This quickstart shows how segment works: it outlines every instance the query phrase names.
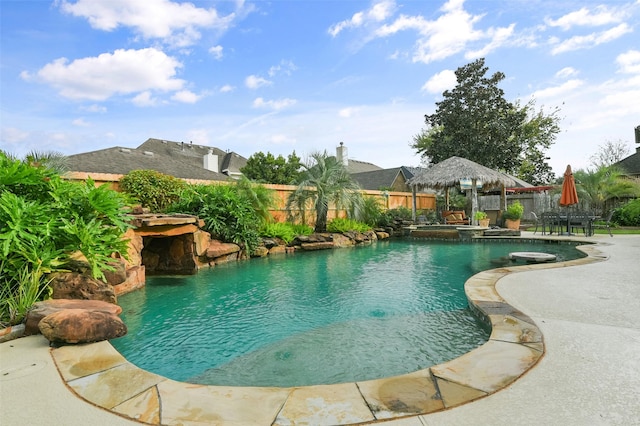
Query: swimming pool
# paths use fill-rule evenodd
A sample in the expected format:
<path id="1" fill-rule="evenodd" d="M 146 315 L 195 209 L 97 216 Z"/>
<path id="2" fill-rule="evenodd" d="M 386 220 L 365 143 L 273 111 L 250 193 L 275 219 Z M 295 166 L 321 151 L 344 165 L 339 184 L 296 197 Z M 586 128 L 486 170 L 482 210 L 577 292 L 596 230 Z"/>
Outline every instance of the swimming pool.
<path id="1" fill-rule="evenodd" d="M 489 333 L 468 310 L 463 285 L 467 278 L 480 271 L 501 266 L 511 251 L 541 251 L 557 255 L 559 261 L 583 257 L 571 244 L 543 244 L 490 242 L 469 244 L 404 239 L 380 242 L 368 247 L 296 254 L 221 265 L 193 276 L 148 278 L 146 288 L 121 297 L 122 316 L 129 329 L 129 335 L 111 342 L 127 359 L 139 367 L 176 380 L 196 383 L 241 386 L 296 386 L 337 383 L 391 376 L 414 371 L 457 357 L 484 343 Z"/>

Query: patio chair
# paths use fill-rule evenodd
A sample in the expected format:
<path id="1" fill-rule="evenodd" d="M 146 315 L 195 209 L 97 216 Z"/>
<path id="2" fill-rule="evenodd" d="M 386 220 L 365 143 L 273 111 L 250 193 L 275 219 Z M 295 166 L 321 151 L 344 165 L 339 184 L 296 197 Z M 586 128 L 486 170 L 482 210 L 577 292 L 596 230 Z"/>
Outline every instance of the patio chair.
<path id="1" fill-rule="evenodd" d="M 613 237 L 611 230 L 611 222 L 614 211 L 612 209 L 608 214 L 608 215 L 604 224 L 597 224 L 593 223 L 592 226 L 592 232 L 596 229 L 607 229 L 610 235 L 610 237 Z"/>
<path id="2" fill-rule="evenodd" d="M 561 219 L 559 213 L 555 212 L 548 211 L 541 214 L 542 235 L 545 235 L 547 226 L 549 230 L 549 234 L 553 234 L 555 230 L 557 234 L 561 233 L 562 227 Z"/>
<path id="3" fill-rule="evenodd" d="M 535 228 L 534 233 L 535 235 L 538 229 L 539 221 L 539 220 L 538 216 L 534 212 L 530 212 L 530 214 L 534 222 Z"/>
<path id="4" fill-rule="evenodd" d="M 591 217 L 588 213 L 584 212 L 578 212 L 571 215 L 569 220 L 570 226 L 570 231 L 577 229 L 581 229 L 585 236 L 589 236 L 591 232 Z"/>

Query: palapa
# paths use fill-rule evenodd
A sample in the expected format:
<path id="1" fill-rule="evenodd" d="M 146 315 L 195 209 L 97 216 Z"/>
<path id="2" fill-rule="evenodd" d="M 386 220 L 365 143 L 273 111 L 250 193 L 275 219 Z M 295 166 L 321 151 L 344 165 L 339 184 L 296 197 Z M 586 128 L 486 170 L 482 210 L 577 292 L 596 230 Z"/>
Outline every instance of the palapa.
<path id="1" fill-rule="evenodd" d="M 413 187 L 413 194 L 417 188 L 426 188 L 445 189 L 451 187 L 457 186 L 461 180 L 471 180 L 472 184 L 472 208 L 471 217 L 476 223 L 475 216 L 477 209 L 477 183 L 482 182 L 482 187 L 488 187 L 494 185 L 511 186 L 515 186 L 516 182 L 513 179 L 502 173 L 486 167 L 467 159 L 461 157 L 453 156 L 428 168 L 421 173 L 408 180 L 408 184 Z"/>

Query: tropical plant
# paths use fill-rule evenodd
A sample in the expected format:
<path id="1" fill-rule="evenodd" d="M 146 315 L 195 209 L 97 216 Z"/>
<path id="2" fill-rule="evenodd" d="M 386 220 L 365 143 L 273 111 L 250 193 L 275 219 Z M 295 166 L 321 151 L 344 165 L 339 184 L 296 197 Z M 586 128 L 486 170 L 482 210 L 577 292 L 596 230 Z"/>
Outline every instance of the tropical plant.
<path id="1" fill-rule="evenodd" d="M 603 214 L 608 204 L 624 198 L 635 197 L 640 196 L 640 185 L 634 180 L 625 178 L 622 170 L 615 166 L 604 166 L 594 170 L 578 170 L 574 172 L 574 176 L 579 199 L 581 203 L 592 209 L 599 214 Z"/>
<path id="2" fill-rule="evenodd" d="M 226 242 L 232 242 L 241 246 L 248 254 L 252 254 L 259 243 L 260 228 L 265 222 L 254 207 L 255 198 L 246 196 L 246 189 L 241 189 L 236 185 L 220 184 L 222 185 L 189 185 L 181 194 L 178 201 L 167 208 L 167 212 L 176 212 L 190 214 L 197 216 L 203 220 L 205 224 L 204 229 L 214 237 Z"/>
<path id="3" fill-rule="evenodd" d="M 303 219 L 307 204 L 311 203 L 316 214 L 315 227 L 315 232 L 326 232 L 328 211 L 331 203 L 338 209 L 352 209 L 354 204 L 361 202 L 362 198 L 359 191 L 359 187 L 349 174 L 345 166 L 334 157 L 329 155 L 325 151 L 312 153 L 309 160 L 303 166 L 304 171 L 302 176 L 302 180 L 288 198 L 286 207 L 291 217 L 297 212 L 302 213 Z"/>
<path id="4" fill-rule="evenodd" d="M 274 238 L 278 238 L 282 240 L 287 244 L 294 240 L 297 235 L 294 225 L 288 222 L 278 222 L 276 223 L 265 223 L 260 230 L 260 235 L 263 237 Z"/>
<path id="5" fill-rule="evenodd" d="M 366 232 L 371 230 L 371 227 L 365 223 L 357 221 L 352 219 L 346 218 L 335 218 L 330 221 L 327 225 L 327 231 L 332 232 L 339 233 L 350 232 Z"/>
<path id="6" fill-rule="evenodd" d="M 515 202 L 509 205 L 506 210 L 503 214 L 503 218 L 511 220 L 517 220 L 522 218 L 524 213 L 524 207 L 519 201 L 515 201 Z"/>
<path id="7" fill-rule="evenodd" d="M 371 226 L 376 226 L 382 214 L 383 214 L 384 210 L 382 202 L 379 198 L 373 196 L 363 197 L 362 203 L 354 203 L 350 216 L 359 221 L 367 224 Z"/>
<path id="8" fill-rule="evenodd" d="M 248 200 L 253 208 L 257 216 L 265 222 L 271 222 L 273 218 L 270 211 L 276 204 L 276 192 L 273 190 L 268 188 L 261 184 L 252 183 L 250 180 L 243 176 L 235 184 L 240 196 Z"/>
<path id="9" fill-rule="evenodd" d="M 143 207 L 147 207 L 154 212 L 162 212 L 171 204 L 177 201 L 187 184 L 182 180 L 159 172 L 154 170 L 133 170 L 120 179 L 120 189 L 131 196 L 140 203 Z"/>
<path id="10" fill-rule="evenodd" d="M 126 257 L 127 243 L 122 237 L 128 227 L 127 200 L 123 195 L 109 189 L 104 185 L 99 187 L 91 180 L 81 183 L 62 180 L 56 170 L 48 167 L 46 161 L 19 160 L 0 152 L 0 259 L 0 291 L 2 295 L 2 321 L 19 321 L 21 307 L 29 306 L 36 300 L 48 294 L 48 274 L 68 268 L 78 251 L 86 259 L 95 278 L 104 278 L 104 271 L 114 269 L 110 264 L 114 251 Z"/>

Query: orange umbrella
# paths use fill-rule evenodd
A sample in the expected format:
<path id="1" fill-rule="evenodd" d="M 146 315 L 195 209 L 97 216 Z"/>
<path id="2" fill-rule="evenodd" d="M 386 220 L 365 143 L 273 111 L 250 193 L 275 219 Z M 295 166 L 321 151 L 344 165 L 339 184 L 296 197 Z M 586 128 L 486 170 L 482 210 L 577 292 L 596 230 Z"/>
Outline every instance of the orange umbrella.
<path id="1" fill-rule="evenodd" d="M 562 206 L 569 206 L 573 205 L 578 204 L 578 197 L 574 179 L 570 164 L 568 165 L 564 174 L 564 178 L 561 195 L 559 203 Z"/>
<path id="2" fill-rule="evenodd" d="M 578 204 L 578 197 L 573 174 L 570 165 L 568 165 L 564 174 L 564 178 L 562 188 L 561 196 L 559 202 L 560 206 L 564 206 L 567 207 L 573 205 Z M 570 220 L 569 213 L 567 210 L 567 235 L 571 235 L 570 232 Z"/>

